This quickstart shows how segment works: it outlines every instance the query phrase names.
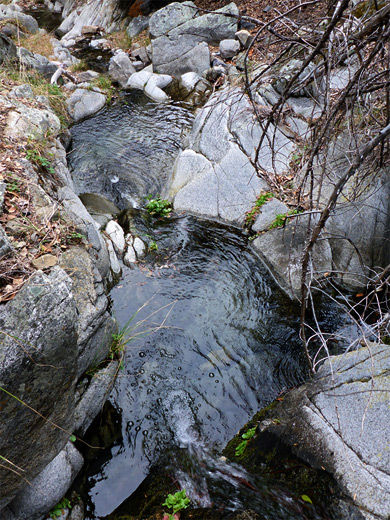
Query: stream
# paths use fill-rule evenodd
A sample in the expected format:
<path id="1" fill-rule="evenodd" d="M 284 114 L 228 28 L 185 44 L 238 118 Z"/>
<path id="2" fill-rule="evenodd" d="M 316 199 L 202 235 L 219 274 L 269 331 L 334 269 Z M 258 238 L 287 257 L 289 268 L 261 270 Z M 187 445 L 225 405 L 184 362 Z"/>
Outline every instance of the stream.
<path id="1" fill-rule="evenodd" d="M 314 519 L 327 518 L 286 490 L 283 486 L 260 475 L 252 476 L 235 464 L 230 464 L 220 457 L 223 447 L 256 412 L 277 397 L 279 393 L 300 384 L 306 376 L 298 333 L 299 307 L 283 296 L 248 245 L 248 238 L 241 230 L 182 214 L 173 214 L 168 218 L 154 218 L 141 209 L 146 195 L 159 193 L 167 179 L 175 158 L 192 123 L 193 115 L 179 104 L 157 105 L 136 92 L 72 128 L 73 146 L 69 161 L 79 194 L 100 192 L 124 210 L 119 220 L 126 232 L 135 231 L 147 243 L 155 243 L 158 250 L 151 251 L 143 261 L 131 268 L 123 266 L 122 278 L 111 292 L 112 310 L 121 328 L 127 327 L 129 335 L 123 366 L 109 399 L 116 418 L 118 433 L 114 441 L 87 466 L 84 476 L 87 519 L 118 519 L 136 513 L 135 498 L 142 493 L 144 482 L 161 473 L 172 479 L 172 492 L 185 488 L 193 506 L 211 512 L 214 516 L 201 515 L 196 518 L 228 518 L 233 512 L 252 510 L 269 519 Z M 334 328 L 339 319 L 337 311 L 328 306 L 318 318 L 325 329 Z"/>

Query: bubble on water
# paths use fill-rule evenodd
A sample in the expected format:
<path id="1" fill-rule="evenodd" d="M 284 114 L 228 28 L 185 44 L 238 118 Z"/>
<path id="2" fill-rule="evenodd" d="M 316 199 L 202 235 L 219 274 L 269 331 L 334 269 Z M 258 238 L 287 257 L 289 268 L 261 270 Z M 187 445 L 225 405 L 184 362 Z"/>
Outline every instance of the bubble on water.
<path id="1" fill-rule="evenodd" d="M 209 375 L 210 378 L 214 378 L 215 376 L 216 375 L 212 372 L 210 372 Z"/>
<path id="2" fill-rule="evenodd" d="M 139 357 L 143 358 L 143 356 L 144 358 L 146 354 L 144 353 L 146 352 L 141 351 L 140 353 L 139 351 Z"/>
<path id="3" fill-rule="evenodd" d="M 141 430 L 141 426 L 137 426 L 135 429 L 136 432 L 139 432 Z"/>

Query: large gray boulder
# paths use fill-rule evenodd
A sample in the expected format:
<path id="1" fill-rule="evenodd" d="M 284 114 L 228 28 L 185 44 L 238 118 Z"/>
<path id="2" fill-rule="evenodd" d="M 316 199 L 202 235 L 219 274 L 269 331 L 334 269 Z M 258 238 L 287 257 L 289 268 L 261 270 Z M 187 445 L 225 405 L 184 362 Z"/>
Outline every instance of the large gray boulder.
<path id="1" fill-rule="evenodd" d="M 112 79 L 118 83 L 122 87 L 124 87 L 131 75 L 135 73 L 136 71 L 129 57 L 125 52 L 122 52 L 117 54 L 110 59 L 108 72 Z"/>
<path id="2" fill-rule="evenodd" d="M 213 218 L 219 218 L 225 221 L 237 224 L 244 224 L 245 213 L 251 210 L 261 192 L 270 190 L 266 181 L 259 178 L 252 163 L 262 130 L 253 123 L 253 112 L 248 99 L 239 89 L 226 89 L 220 93 L 213 95 L 203 109 L 199 111 L 188 139 L 188 148 L 178 156 L 170 179 L 163 193 L 173 201 L 175 209 Z M 261 166 L 264 170 L 276 168 L 276 173 L 282 172 L 288 163 L 288 158 L 293 148 L 292 143 L 275 129 L 275 140 L 278 145 L 279 155 L 274 161 L 268 142 L 264 143 L 260 156 Z"/>
<path id="3" fill-rule="evenodd" d="M 328 359 L 311 382 L 289 393 L 272 411 L 267 420 L 258 427 L 261 432 L 256 440 L 259 450 L 262 450 L 262 439 L 274 435 L 290 446 L 293 452 L 314 467 L 324 469 L 332 474 L 341 487 L 361 509 L 363 517 L 371 520 L 378 519 L 384 520 L 390 518 L 390 410 L 389 406 L 390 370 L 390 346 L 372 343 L 367 347 Z"/>
<path id="4" fill-rule="evenodd" d="M 7 98 L 0 95 L 0 103 L 9 109 L 5 123 L 5 135 L 14 138 L 27 137 L 29 136 L 35 139 L 45 138 L 48 134 L 55 135 L 60 131 L 61 124 L 57 116 L 51 110 L 34 108 L 25 104 L 14 98 Z"/>
<path id="5" fill-rule="evenodd" d="M 49 60 L 45 57 L 39 54 L 30 51 L 20 46 L 17 51 L 18 58 L 23 65 L 28 68 L 32 68 L 36 70 L 43 75 L 49 78 L 55 73 L 57 69 L 57 65 Z"/>
<path id="6" fill-rule="evenodd" d="M 178 77 L 187 72 L 195 72 L 201 75 L 210 65 L 210 56 L 207 43 L 217 45 L 222 39 L 233 38 L 237 28 L 238 7 L 232 3 L 212 13 L 200 16 L 195 6 L 191 1 L 182 3 L 173 3 L 153 14 L 150 20 L 149 26 L 150 34 L 152 38 L 152 59 L 155 72 L 169 74 Z"/>
<path id="7" fill-rule="evenodd" d="M 270 271 L 272 275 L 278 284 L 291 298 L 295 298 L 299 300 L 301 292 L 301 275 L 303 251 L 307 236 L 308 226 L 311 230 L 316 220 L 312 215 L 310 224 L 308 215 L 300 217 L 299 215 L 292 220 L 290 218 L 284 226 L 270 230 L 262 234 L 252 242 L 253 247 Z M 315 246 L 311 255 L 309 265 L 309 271 L 315 278 L 319 278 L 332 271 L 332 253 L 328 240 L 319 240 Z"/>
<path id="8" fill-rule="evenodd" d="M 334 281 L 350 291 L 359 291 L 365 288 L 370 279 L 375 277 L 377 272 L 386 267 L 390 262 L 390 192 L 389 169 L 376 167 L 368 164 L 354 175 L 344 187 L 338 198 L 338 201 L 326 224 L 324 236 L 330 243 L 334 268 L 337 276 Z M 360 144 L 345 134 L 341 134 L 329 144 L 326 156 L 320 158 L 314 170 L 314 198 L 319 200 L 320 210 L 326 204 L 341 176 L 348 170 Z M 303 186 L 303 190 L 309 190 L 309 179 Z"/>
<path id="9" fill-rule="evenodd" d="M 100 93 L 79 88 L 66 100 L 67 107 L 69 114 L 74 121 L 78 121 L 99 111 L 105 104 L 106 100 L 106 96 Z"/>
<path id="10" fill-rule="evenodd" d="M 22 27 L 22 31 L 24 29 L 31 33 L 36 33 L 38 30 L 38 23 L 33 17 L 22 12 L 21 7 L 16 4 L 12 4 L 6 5 L 0 4 L 0 21 L 5 20 L 13 22 Z"/>
<path id="11" fill-rule="evenodd" d="M 0 309 L 0 374 L 2 401 L 2 415 L 8 419 L 0 422 L 0 451 L 3 457 L 20 467 L 21 471 L 14 472 L 11 464 L 2 464 L 0 468 L 0 510 L 11 501 L 25 481 L 35 478 L 65 445 L 73 426 L 74 390 L 77 361 L 77 312 L 76 303 L 72 293 L 72 282 L 64 270 L 54 267 L 48 276 L 38 271 L 15 297 Z"/>

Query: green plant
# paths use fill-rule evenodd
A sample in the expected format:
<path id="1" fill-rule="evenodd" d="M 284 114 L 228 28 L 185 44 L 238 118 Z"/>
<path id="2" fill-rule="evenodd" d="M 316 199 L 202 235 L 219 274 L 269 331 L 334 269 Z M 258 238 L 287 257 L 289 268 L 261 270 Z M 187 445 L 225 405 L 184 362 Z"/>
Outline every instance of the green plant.
<path id="1" fill-rule="evenodd" d="M 175 520 L 174 514 L 178 512 L 183 509 L 187 508 L 191 500 L 186 496 L 186 490 L 184 489 L 177 492 L 173 495 L 169 494 L 165 501 L 162 505 L 172 510 L 173 514 L 168 513 L 169 515 L 169 520 Z"/>
<path id="2" fill-rule="evenodd" d="M 259 213 L 261 207 L 269 200 L 274 196 L 272 192 L 267 192 L 262 194 L 261 194 L 257 199 L 254 206 L 250 211 L 246 213 L 245 222 L 247 226 L 251 225 L 254 221 L 255 220 L 255 216 Z"/>
<path id="3" fill-rule="evenodd" d="M 20 191 L 20 187 L 18 181 L 16 180 L 12 180 L 7 182 L 7 190 L 10 192 L 18 192 Z"/>
<path id="4" fill-rule="evenodd" d="M 54 174 L 55 170 L 51 163 L 45 156 L 41 155 L 39 151 L 35 149 L 30 149 L 26 151 L 26 158 L 31 161 L 33 162 L 37 165 L 42 167 L 47 171 L 52 174 Z"/>
<path id="5" fill-rule="evenodd" d="M 289 211 L 285 214 L 277 214 L 274 221 L 271 223 L 268 229 L 270 230 L 275 228 L 282 227 L 284 226 L 286 221 L 288 217 L 296 215 L 300 213 L 302 213 L 302 209 L 296 208 L 294 209 Z"/>
<path id="6" fill-rule="evenodd" d="M 146 209 L 151 215 L 160 216 L 168 216 L 172 210 L 172 204 L 167 200 L 163 200 L 159 197 L 153 199 L 151 195 L 146 198 L 149 202 L 145 205 Z"/>
<path id="7" fill-rule="evenodd" d="M 257 427 L 256 425 L 255 427 L 251 428 L 245 433 L 241 436 L 243 440 L 237 446 L 235 450 L 235 456 L 239 456 L 242 455 L 246 448 L 249 441 L 255 434 Z"/>
<path id="8" fill-rule="evenodd" d="M 71 509 L 71 503 L 67 498 L 63 498 L 50 512 L 49 515 L 51 519 L 56 519 L 59 517 L 64 513 L 64 509 Z"/>
<path id="9" fill-rule="evenodd" d="M 65 237 L 69 240 L 81 240 L 86 239 L 85 235 L 82 234 L 78 232 L 71 232 Z"/>
<path id="10" fill-rule="evenodd" d="M 156 252 L 158 251 L 158 247 L 157 243 L 153 240 L 149 243 L 149 249 L 150 251 L 154 251 Z"/>

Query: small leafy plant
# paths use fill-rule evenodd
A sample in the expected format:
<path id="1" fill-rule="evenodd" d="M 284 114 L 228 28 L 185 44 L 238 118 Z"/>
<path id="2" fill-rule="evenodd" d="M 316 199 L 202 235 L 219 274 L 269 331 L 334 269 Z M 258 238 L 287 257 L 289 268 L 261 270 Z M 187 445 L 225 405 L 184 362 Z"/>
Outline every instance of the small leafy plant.
<path id="1" fill-rule="evenodd" d="M 56 519 L 62 515 L 64 511 L 64 509 L 71 509 L 71 507 L 72 507 L 70 502 L 67 498 L 63 498 L 50 512 L 49 515 L 51 519 Z"/>
<path id="2" fill-rule="evenodd" d="M 291 210 L 285 214 L 277 214 L 274 221 L 271 224 L 268 229 L 270 230 L 273 229 L 284 226 L 287 219 L 290 216 L 296 215 L 302 212 L 303 211 L 297 208 L 292 210 Z"/>
<path id="3" fill-rule="evenodd" d="M 158 243 L 157 245 L 156 241 L 153 240 L 149 243 L 149 247 L 150 251 L 154 251 L 157 252 L 158 250 Z"/>
<path id="4" fill-rule="evenodd" d="M 255 427 L 251 428 L 245 433 L 241 436 L 243 440 L 243 441 L 239 443 L 235 450 L 235 456 L 239 456 L 243 454 L 245 450 L 250 439 L 252 439 L 255 434 L 257 427 L 256 425 Z"/>
<path id="5" fill-rule="evenodd" d="M 148 202 L 145 207 L 149 214 L 157 216 L 161 216 L 165 217 L 169 215 L 172 210 L 172 204 L 167 200 L 163 200 L 159 197 L 153 199 L 151 195 L 147 196 Z"/>
<path id="6" fill-rule="evenodd" d="M 268 192 L 261 194 L 257 199 L 254 206 L 250 211 L 246 213 L 245 222 L 247 226 L 251 225 L 254 221 L 256 216 L 260 211 L 260 208 L 269 200 L 274 196 L 271 192 Z"/>
<path id="7" fill-rule="evenodd" d="M 175 520 L 174 514 L 178 512 L 183 509 L 187 508 L 191 500 L 186 496 L 186 490 L 184 489 L 177 492 L 173 495 L 169 494 L 165 501 L 162 505 L 168 508 L 173 510 L 173 514 L 168 513 L 169 515 L 169 520 Z"/>
<path id="8" fill-rule="evenodd" d="M 26 151 L 26 158 L 31 161 L 35 163 L 37 165 L 44 168 L 48 172 L 52 174 L 56 173 L 53 167 L 51 162 L 44 156 L 40 154 L 37 150 L 30 149 Z"/>

